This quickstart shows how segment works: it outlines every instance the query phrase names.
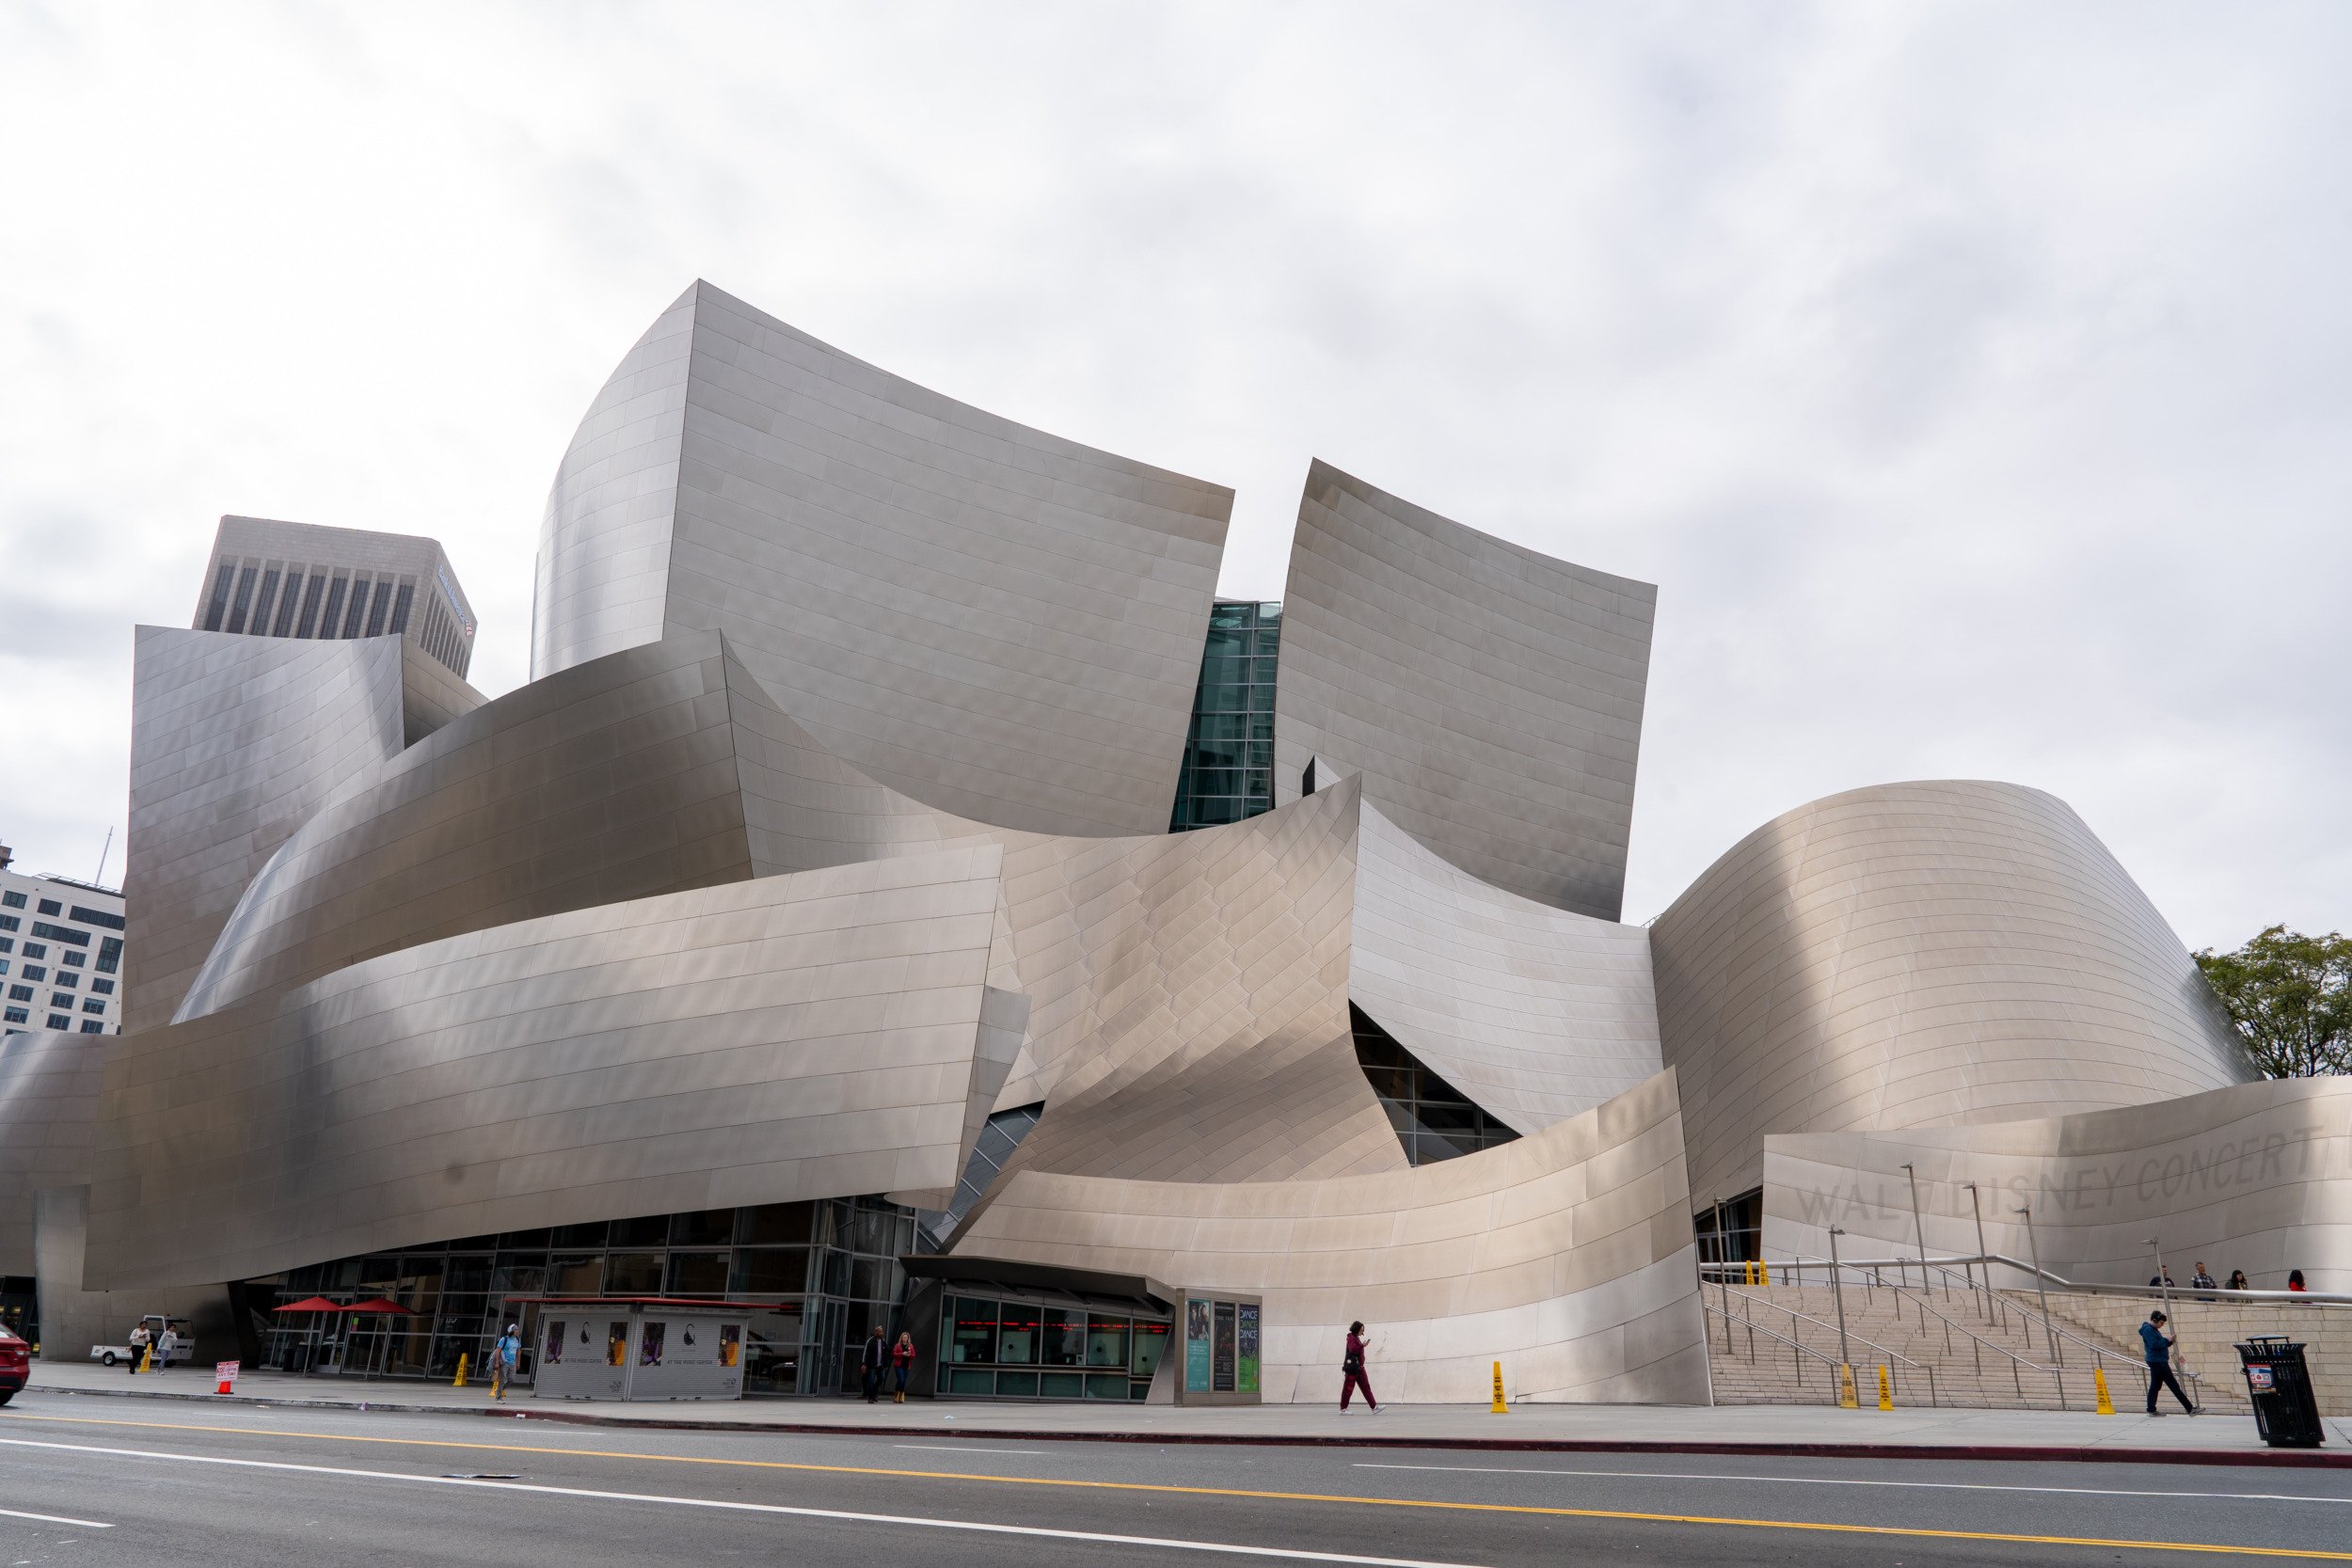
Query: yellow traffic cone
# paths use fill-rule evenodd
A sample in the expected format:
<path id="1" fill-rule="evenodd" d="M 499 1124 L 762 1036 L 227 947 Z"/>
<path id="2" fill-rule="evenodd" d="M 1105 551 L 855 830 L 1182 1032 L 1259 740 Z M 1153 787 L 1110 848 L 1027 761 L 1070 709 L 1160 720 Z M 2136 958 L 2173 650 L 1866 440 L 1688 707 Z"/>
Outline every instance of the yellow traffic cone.
<path id="1" fill-rule="evenodd" d="M 138 1370 L 143 1373 L 151 1373 L 153 1370 L 153 1351 L 151 1344 L 142 1350 Z"/>
<path id="2" fill-rule="evenodd" d="M 1500 1361 L 1493 1362 L 1492 1403 L 1490 1413 L 1499 1414 L 1508 1413 L 1504 1393 L 1503 1383 Z"/>
<path id="3" fill-rule="evenodd" d="M 1839 1393 L 1838 1403 L 1842 1408 L 1852 1409 L 1859 1408 L 1852 1370 L 1850 1364 L 1840 1363 L 1839 1368 Z"/>
<path id="4" fill-rule="evenodd" d="M 1894 1407 L 1891 1390 L 1889 1370 L 1884 1364 L 1877 1368 L 1879 1388 L 1878 1408 L 1883 1411 L 1892 1411 Z"/>
<path id="5" fill-rule="evenodd" d="M 469 1356 L 465 1354 L 461 1354 L 453 1386 L 454 1387 L 463 1387 L 467 1386 Z"/>
<path id="6" fill-rule="evenodd" d="M 2094 1379 L 2096 1394 L 2096 1414 L 2104 1416 L 2112 1416 L 2116 1414 L 2103 1367 L 2094 1367 Z"/>

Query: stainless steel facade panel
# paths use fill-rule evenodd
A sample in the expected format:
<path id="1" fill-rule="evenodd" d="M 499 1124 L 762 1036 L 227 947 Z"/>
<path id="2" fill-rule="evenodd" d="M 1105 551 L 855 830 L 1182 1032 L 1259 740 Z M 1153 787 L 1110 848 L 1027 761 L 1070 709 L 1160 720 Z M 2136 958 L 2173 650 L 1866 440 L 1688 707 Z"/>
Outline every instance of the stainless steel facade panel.
<path id="1" fill-rule="evenodd" d="M 999 1103 L 1046 1102 L 1046 1111 L 1006 1168 L 1186 1181 L 1263 1180 L 1402 1168 L 1402 1149 L 1355 1059 L 1346 1006 L 1358 798 L 1353 783 L 1237 825 L 1120 841 L 1007 836 L 1006 873 L 1010 929 L 1024 991 L 1033 998 L 1029 1045 Z"/>
<path id="2" fill-rule="evenodd" d="M 1978 1123 L 2139 1105 L 2257 1077 L 2184 947 L 2141 891 L 2071 808 L 2042 791 L 1999 783 L 1949 781 L 1891 784 L 1833 796 L 1778 817 L 1733 847 L 1656 920 L 1650 933 L 1663 1057 L 1681 1071 L 1695 1190 L 1704 1195 L 1743 1192 L 1760 1180 L 1765 1135 Z"/>
<path id="3" fill-rule="evenodd" d="M 1349 995 L 1414 1056 L 1516 1131 L 1526 1134 L 1613 1099 L 1659 1073 L 1662 1064 L 1647 930 L 1566 912 L 1489 885 L 1443 861 L 1366 802 L 1359 840 Z"/>
<path id="4" fill-rule="evenodd" d="M 689 363 L 698 285 L 688 289 L 629 351 L 594 400 L 563 459 L 546 506 L 536 561 L 531 670 L 533 679 L 661 638 Z"/>
<path id="5" fill-rule="evenodd" d="M 1301 503 L 1286 594 L 1275 730 L 1277 802 L 1295 799 L 1311 759 L 1321 778 L 1360 772 L 1366 800 L 1448 862 L 1495 886 L 1536 901 L 1612 922 L 1619 918 L 1655 608 L 1655 587 L 1541 556 L 1414 506 L 1318 461 L 1311 465 Z"/>
<path id="6" fill-rule="evenodd" d="M 707 635 L 630 650 L 529 685 L 455 720 L 378 767 L 306 821 L 249 884 L 177 1016 L 191 1019 L 406 945 L 535 916 L 753 876 L 720 638 Z"/>
<path id="7" fill-rule="evenodd" d="M 1919 1230 L 1933 1255 L 1966 1256 L 1979 1252 L 1977 1215 L 1981 1212 L 1985 1244 L 1996 1254 L 2029 1260 L 2037 1245 L 2044 1266 L 2069 1279 L 2137 1286 L 2156 1272 L 2148 1238 L 2158 1237 L 2176 1280 L 2185 1286 L 2197 1259 L 2209 1261 L 2217 1279 L 2244 1268 L 2254 1290 L 2284 1291 L 2291 1270 L 2301 1269 L 2312 1291 L 2352 1292 L 2352 1078 L 2256 1082 L 2125 1108 L 1965 1127 L 1766 1136 L 1764 1242 L 1772 1254 L 1825 1255 L 1828 1226 L 1848 1229 L 1847 1255 L 1915 1255 Z M 1914 1227 L 1911 1177 L 1916 1173 L 1920 1217 Z M 2016 1210 L 2033 1208 L 2033 1238 Z"/>
<path id="8" fill-rule="evenodd" d="M 0 1275 L 35 1275 L 34 1195 L 47 1188 L 84 1185 L 89 1181 L 104 1042 L 113 1037 L 86 1036 L 64 1031 L 16 1031 L 0 1039 Z"/>
<path id="9" fill-rule="evenodd" d="M 277 998 L 119 1039 L 103 1076 L 86 1285 L 111 1290 L 246 1277 L 317 1259 L 457 1235 L 598 1220 L 613 1214 L 726 1207 L 882 1190 L 944 1198 L 960 1174 L 979 1119 L 1001 1087 L 1025 1022 L 1025 998 L 990 990 L 1002 850 L 982 846 L 618 903 L 476 931 L 348 967 Z"/>
<path id="10" fill-rule="evenodd" d="M 658 323 L 597 401 L 560 474 L 542 537 L 534 670 L 545 675 L 595 654 L 694 629 L 721 629 L 780 705 L 829 749 L 873 779 L 940 809 L 1007 828 L 1098 836 L 1162 830 L 1177 778 L 1232 492 L 1030 430 L 932 393 L 843 355 L 707 285 L 698 283 Z"/>
<path id="11" fill-rule="evenodd" d="M 1427 1166 L 1348 1177 L 1239 1183 L 1167 1182 L 1020 1172 L 1007 1180 L 949 1249 L 960 1254 L 1147 1275 L 1191 1291 L 1245 1291 L 1263 1294 L 1263 1388 L 1268 1403 L 1335 1400 L 1347 1323 L 1367 1322 L 1372 1382 L 1384 1402 L 1468 1403 L 1486 1400 L 1496 1360 L 1515 1399 L 1542 1402 L 1708 1403 L 1709 1391 L 1674 1076 L 1667 1071 L 1606 1103 L 1507 1145 Z"/>
<path id="12" fill-rule="evenodd" d="M 287 641 L 142 626 L 135 630 L 132 751 L 126 868 L 125 1029 L 135 1031 L 170 1020 L 243 894 L 278 849 L 342 786 L 402 752 L 406 726 L 402 638 L 345 641 Z"/>

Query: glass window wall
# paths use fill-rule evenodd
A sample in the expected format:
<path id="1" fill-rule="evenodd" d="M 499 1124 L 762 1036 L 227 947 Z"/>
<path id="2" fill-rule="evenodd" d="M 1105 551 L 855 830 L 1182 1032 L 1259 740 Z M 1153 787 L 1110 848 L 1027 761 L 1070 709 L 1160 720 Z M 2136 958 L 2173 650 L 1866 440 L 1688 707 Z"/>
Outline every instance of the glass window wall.
<path id="1" fill-rule="evenodd" d="M 1124 1313 L 950 1294 L 944 1303 L 936 1388 L 941 1394 L 1011 1399 L 1140 1401 L 1146 1397 L 1170 1336 L 1170 1321 Z"/>

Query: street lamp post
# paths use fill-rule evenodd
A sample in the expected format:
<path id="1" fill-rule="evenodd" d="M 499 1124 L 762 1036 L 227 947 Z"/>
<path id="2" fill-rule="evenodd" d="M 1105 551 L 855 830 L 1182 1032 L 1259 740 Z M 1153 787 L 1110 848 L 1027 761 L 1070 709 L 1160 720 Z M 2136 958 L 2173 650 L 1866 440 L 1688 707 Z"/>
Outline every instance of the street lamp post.
<path id="1" fill-rule="evenodd" d="M 1923 1225 L 1919 1203 L 1915 1164 L 1907 1162 L 1901 1166 L 1909 1176 L 1912 1203 L 1915 1218 L 1915 1233 L 1918 1247 L 1922 1272 L 1922 1289 L 1924 1293 L 1930 1290 L 1931 1282 L 1928 1271 Z"/>
<path id="2" fill-rule="evenodd" d="M 1833 1266 L 1832 1282 L 1840 1336 L 1841 1366 L 1851 1367 L 1845 1315 L 1842 1304 L 1842 1290 L 1836 1243 L 1836 1238 L 1847 1233 L 1842 1228 L 1832 1227 L 1829 1230 L 1831 1259 Z"/>
<path id="3" fill-rule="evenodd" d="M 2034 1267 L 2038 1295 L 2044 1320 L 2045 1338 L 2052 1355 L 2054 1366 L 2062 1365 L 2062 1359 L 2047 1307 L 2045 1284 L 2038 1252 L 2038 1241 L 2029 1206 L 2020 1208 L 2016 1212 L 2025 1217 L 2028 1233 L 2030 1255 Z"/>
<path id="4" fill-rule="evenodd" d="M 1994 1321 L 1991 1283 L 1991 1270 L 1990 1256 L 1983 1232 L 1980 1203 L 1978 1184 L 1972 1181 L 1965 1184 L 1971 1196 L 1973 1215 L 1979 1243 L 1979 1260 L 1984 1262 L 1987 1272 L 1987 1278 L 1984 1284 L 1983 1310 L 1989 1326 Z M 1973 1289 L 1975 1283 L 1971 1272 L 1970 1282 Z"/>

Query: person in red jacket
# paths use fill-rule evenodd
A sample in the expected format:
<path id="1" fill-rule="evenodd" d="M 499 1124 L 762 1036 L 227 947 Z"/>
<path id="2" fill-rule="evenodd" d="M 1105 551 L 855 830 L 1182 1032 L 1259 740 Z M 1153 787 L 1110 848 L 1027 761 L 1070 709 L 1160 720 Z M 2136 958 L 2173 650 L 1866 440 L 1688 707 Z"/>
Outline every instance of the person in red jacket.
<path id="1" fill-rule="evenodd" d="M 1365 1325 L 1359 1321 L 1351 1323 L 1346 1338 L 1343 1365 L 1343 1379 L 1340 1408 L 1343 1413 L 1348 1409 L 1351 1395 L 1359 1387 L 1372 1412 L 1377 1414 L 1380 1408 L 1370 1386 L 1366 1372 L 1366 1347 L 1362 1337 Z"/>
<path id="2" fill-rule="evenodd" d="M 895 1402 L 905 1402 L 908 1383 L 916 1355 L 916 1351 L 910 1333 L 902 1332 L 892 1351 L 892 1358 L 896 1381 Z"/>

